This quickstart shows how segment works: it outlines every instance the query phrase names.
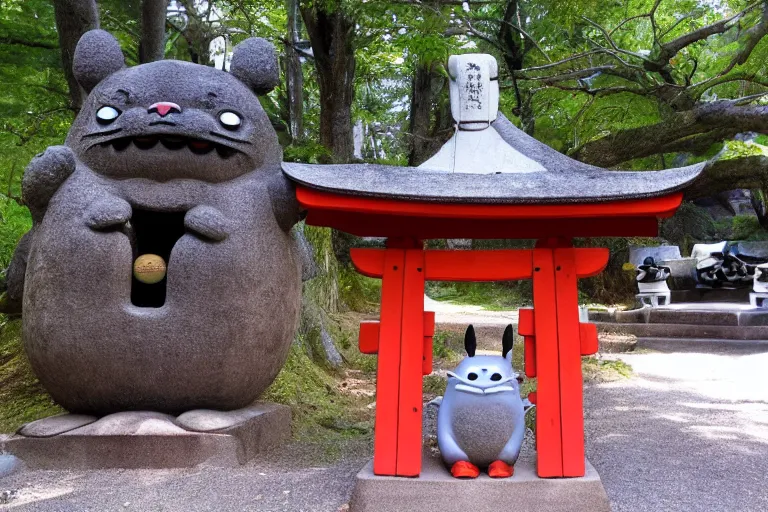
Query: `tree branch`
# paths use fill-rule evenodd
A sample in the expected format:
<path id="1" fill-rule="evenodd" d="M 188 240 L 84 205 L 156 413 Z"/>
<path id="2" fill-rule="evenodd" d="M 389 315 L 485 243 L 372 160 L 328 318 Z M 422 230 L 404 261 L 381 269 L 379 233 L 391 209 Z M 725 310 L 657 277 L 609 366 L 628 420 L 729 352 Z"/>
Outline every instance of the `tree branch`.
<path id="1" fill-rule="evenodd" d="M 32 41 L 24 40 L 9 36 L 0 38 L 0 43 L 3 44 L 17 45 L 24 46 L 32 48 L 53 49 L 59 49 L 59 45 L 55 43 L 42 41 Z"/>
<path id="2" fill-rule="evenodd" d="M 721 159 L 711 162 L 707 165 L 699 178 L 690 186 L 685 189 L 685 199 L 695 199 L 703 197 L 709 197 L 717 193 L 737 189 L 765 189 L 768 185 L 768 156 L 747 156 L 730 159 Z"/>
<path id="3" fill-rule="evenodd" d="M 598 166 L 611 167 L 626 161 L 662 153 L 683 151 L 702 152 L 714 143 L 730 138 L 739 133 L 750 131 L 761 133 L 768 133 L 768 106 L 756 105 L 741 105 L 738 100 L 725 100 L 699 104 L 693 109 L 672 114 L 662 122 L 617 132 L 605 137 L 590 141 L 573 151 L 572 155 L 582 161 Z"/>

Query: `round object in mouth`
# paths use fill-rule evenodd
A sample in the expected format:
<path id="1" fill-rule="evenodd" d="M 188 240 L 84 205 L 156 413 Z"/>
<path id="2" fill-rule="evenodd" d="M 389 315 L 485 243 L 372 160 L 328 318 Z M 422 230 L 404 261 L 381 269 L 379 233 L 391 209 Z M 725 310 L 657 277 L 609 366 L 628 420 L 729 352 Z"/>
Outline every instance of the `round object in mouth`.
<path id="1" fill-rule="evenodd" d="M 154 254 L 145 254 L 138 257 L 135 261 L 133 267 L 134 275 L 138 281 L 147 284 L 155 284 L 161 281 L 165 278 L 167 269 L 166 263 L 162 257 Z"/>

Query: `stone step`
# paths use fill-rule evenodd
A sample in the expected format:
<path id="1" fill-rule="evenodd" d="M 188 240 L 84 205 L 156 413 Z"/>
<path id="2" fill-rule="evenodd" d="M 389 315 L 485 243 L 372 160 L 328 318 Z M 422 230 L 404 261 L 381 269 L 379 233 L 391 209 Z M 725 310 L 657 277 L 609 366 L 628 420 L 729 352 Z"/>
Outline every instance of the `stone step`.
<path id="1" fill-rule="evenodd" d="M 651 308 L 647 307 L 628 311 L 616 311 L 614 321 L 618 323 L 647 324 L 671 324 L 742 327 L 768 327 L 768 311 L 753 309 L 728 309 L 704 308 L 698 309 L 692 308 Z M 595 316 L 595 320 L 604 321 L 610 319 L 602 316 Z"/>
<path id="2" fill-rule="evenodd" d="M 701 352 L 732 355 L 743 355 L 756 354 L 768 352 L 768 340 L 740 340 L 717 338 L 681 338 L 650 337 L 637 339 L 637 348 L 665 352 Z"/>
<path id="3" fill-rule="evenodd" d="M 768 340 L 768 327 L 760 326 L 749 327 L 741 326 L 694 324 L 631 323 L 595 322 L 599 332 L 630 334 L 640 338 L 681 338 L 704 339 L 753 340 Z"/>

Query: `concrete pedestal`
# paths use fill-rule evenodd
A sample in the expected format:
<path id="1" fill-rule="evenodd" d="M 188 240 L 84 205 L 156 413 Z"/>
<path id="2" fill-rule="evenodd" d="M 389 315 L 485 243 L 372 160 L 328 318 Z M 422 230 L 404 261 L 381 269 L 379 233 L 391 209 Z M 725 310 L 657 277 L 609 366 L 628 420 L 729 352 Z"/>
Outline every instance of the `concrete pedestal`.
<path id="1" fill-rule="evenodd" d="M 190 411 L 175 418 L 166 414 L 142 411 L 117 413 L 100 418 L 66 414 L 43 419 L 23 426 L 17 434 L 0 443 L 0 451 L 15 455 L 31 469 L 173 468 L 192 467 L 204 463 L 216 466 L 234 466 L 245 463 L 260 452 L 289 441 L 291 433 L 291 413 L 289 407 L 267 403 L 258 403 L 243 409 L 227 412 L 207 410 Z"/>
<path id="2" fill-rule="evenodd" d="M 440 459 L 425 453 L 421 476 L 416 478 L 374 476 L 371 462 L 357 474 L 357 480 L 350 505 L 351 512 L 402 512 L 425 511 L 453 512 L 510 510 L 516 512 L 610 512 L 610 504 L 598 474 L 588 461 L 585 478 L 541 479 L 536 475 L 535 461 L 528 459 L 517 460 L 514 477 L 504 479 L 491 479 L 485 473 L 473 480 L 461 480 L 453 478 L 443 465 Z"/>

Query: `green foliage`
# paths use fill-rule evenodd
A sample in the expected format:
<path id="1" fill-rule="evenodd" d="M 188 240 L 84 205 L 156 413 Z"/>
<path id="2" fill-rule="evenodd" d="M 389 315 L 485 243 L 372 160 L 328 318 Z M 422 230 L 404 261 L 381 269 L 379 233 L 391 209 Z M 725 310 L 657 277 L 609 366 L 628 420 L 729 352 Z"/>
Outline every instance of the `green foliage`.
<path id="1" fill-rule="evenodd" d="M 447 379 L 442 376 L 434 374 L 430 374 L 423 378 L 423 391 L 425 394 L 436 395 L 444 395 L 447 385 Z"/>
<path id="2" fill-rule="evenodd" d="M 292 411 L 294 435 L 305 440 L 322 439 L 332 436 L 348 437 L 370 432 L 370 425 L 354 421 L 349 416 L 350 405 L 349 400 L 338 392 L 335 379 L 316 364 L 298 344 L 294 343 L 291 347 L 287 362 L 274 382 L 262 397 L 266 400 L 291 406 Z"/>
<path id="3" fill-rule="evenodd" d="M 716 223 L 721 236 L 717 238 L 720 239 L 734 241 L 764 241 L 768 240 L 768 232 L 760 224 L 756 216 L 743 214 L 725 218 Z"/>
<path id="4" fill-rule="evenodd" d="M 377 310 L 380 302 L 381 290 L 381 280 L 370 278 L 363 276 L 357 272 L 349 265 L 345 265 L 340 268 L 338 280 L 340 297 L 342 302 L 352 311 L 365 312 L 373 312 Z"/>
<path id="5" fill-rule="evenodd" d="M 618 359 L 602 359 L 598 357 L 582 357 L 582 371 L 585 381 L 603 382 L 619 380 L 631 377 L 633 373 L 632 367 L 626 363 Z"/>
<path id="6" fill-rule="evenodd" d="M 681 253 L 689 255 L 693 244 L 699 241 L 714 241 L 718 236 L 718 228 L 711 216 L 706 210 L 689 202 L 684 202 L 672 218 L 664 220 L 661 224 L 660 235 L 671 244 L 680 246 Z"/>
<path id="7" fill-rule="evenodd" d="M 11 320 L 0 314 L 0 433 L 12 432 L 25 423 L 63 412 L 61 408 L 55 404 L 42 387 L 32 372 L 23 349 L 21 339 L 21 320 Z"/>
<path id="8" fill-rule="evenodd" d="M 437 330 L 434 335 L 432 340 L 433 356 L 433 360 L 444 360 L 448 362 L 456 362 L 460 360 L 461 356 L 455 349 L 456 347 L 460 347 L 464 340 L 460 338 L 452 332 Z"/>
<path id="9" fill-rule="evenodd" d="M 0 196 L 0 269 L 6 268 L 10 262 L 14 250 L 19 240 L 31 227 L 31 217 L 27 208 L 18 204 L 16 201 Z"/>
<path id="10" fill-rule="evenodd" d="M 530 284 L 526 282 L 513 282 L 509 283 L 497 282 L 488 283 L 440 282 L 428 282 L 426 286 L 426 294 L 435 300 L 442 301 L 449 301 L 459 304 L 467 304 L 483 306 L 484 309 L 497 311 L 513 309 L 531 304 L 532 297 Z"/>

